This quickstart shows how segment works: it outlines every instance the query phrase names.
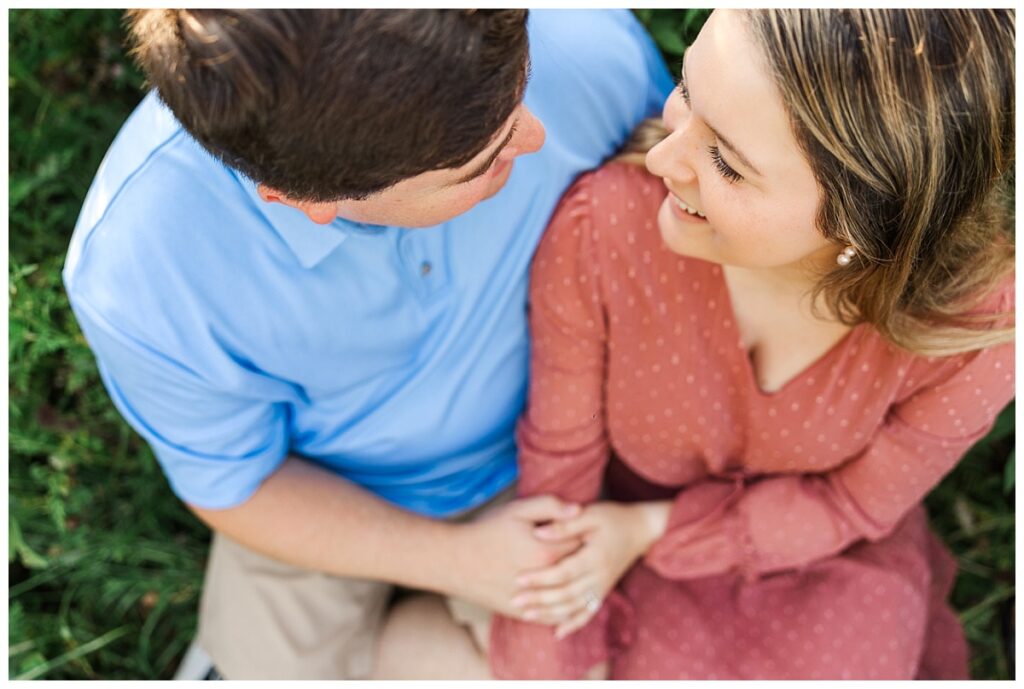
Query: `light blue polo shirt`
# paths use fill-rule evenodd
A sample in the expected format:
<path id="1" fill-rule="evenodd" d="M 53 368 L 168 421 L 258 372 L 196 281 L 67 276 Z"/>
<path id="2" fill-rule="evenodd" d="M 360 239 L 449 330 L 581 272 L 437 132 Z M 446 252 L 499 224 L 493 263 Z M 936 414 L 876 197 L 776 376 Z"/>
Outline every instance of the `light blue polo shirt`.
<path id="1" fill-rule="evenodd" d="M 100 167 L 81 212 L 67 256 L 63 277 L 75 314 L 97 358 L 102 379 L 120 413 L 150 443 L 177 496 L 204 508 L 225 508 L 245 502 L 290 453 L 301 455 L 397 505 L 426 515 L 445 516 L 480 505 L 509 485 L 517 475 L 513 427 L 525 401 L 528 358 L 526 307 L 528 268 L 534 248 L 563 191 L 580 174 L 608 157 L 642 118 L 657 114 L 672 84 L 653 43 L 628 11 L 532 11 L 529 23 L 532 70 L 525 101 L 547 128 L 543 151 L 518 158 L 506 186 L 493 198 L 441 226 L 419 229 L 362 225 L 339 219 L 329 226 L 316 225 L 295 209 L 260 201 L 252 183 L 206 154 L 151 92 L 126 122 Z"/>

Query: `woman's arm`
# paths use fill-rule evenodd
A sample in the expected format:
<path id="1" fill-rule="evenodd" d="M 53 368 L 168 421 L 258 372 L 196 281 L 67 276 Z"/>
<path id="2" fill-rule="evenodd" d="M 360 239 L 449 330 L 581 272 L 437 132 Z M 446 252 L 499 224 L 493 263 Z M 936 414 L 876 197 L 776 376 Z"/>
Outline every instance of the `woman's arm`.
<path id="1" fill-rule="evenodd" d="M 893 407 L 867 449 L 835 470 L 819 474 L 771 477 L 745 485 L 708 481 L 682 492 L 674 502 L 667 532 L 646 554 L 646 563 L 667 578 L 688 579 L 736 570 L 755 576 L 810 563 L 837 554 L 860 539 L 878 540 L 888 535 L 902 519 L 957 463 L 969 447 L 986 434 L 999 411 L 1013 396 L 1014 347 L 1010 344 L 934 362 L 920 361 L 925 383 L 901 403 Z"/>
<path id="2" fill-rule="evenodd" d="M 1013 395 L 1013 344 L 938 360 L 918 358 L 907 379 L 919 381 L 902 393 L 865 450 L 836 469 L 820 474 L 770 476 L 749 481 L 710 478 L 685 488 L 672 503 L 643 503 L 629 506 L 647 514 L 648 530 L 634 528 L 637 518 L 619 509 L 608 512 L 602 503 L 588 508 L 577 518 L 545 527 L 540 533 L 551 540 L 581 536 L 586 544 L 581 550 L 552 567 L 532 573 L 527 583 L 534 590 L 522 598 L 526 607 L 556 605 L 589 579 L 589 587 L 620 576 L 616 567 L 645 545 L 652 531 L 664 531 L 646 551 L 646 563 L 666 578 L 689 579 L 739 571 L 751 577 L 804 565 L 835 555 L 861 539 L 878 540 L 888 535 L 914 506 L 954 467 L 966 450 L 988 431 L 998 412 Z M 616 530 L 627 538 L 601 537 L 601 530 Z M 1002 300 L 1010 301 L 1012 284 Z M 1013 311 L 1004 302 L 998 311 Z"/>
<path id="3" fill-rule="evenodd" d="M 878 540 L 888 535 L 905 515 L 954 467 L 966 450 L 987 432 L 999 410 L 1013 397 L 1013 344 L 933 362 L 921 359 L 911 377 L 926 381 L 893 408 L 865 451 L 836 469 L 818 474 L 771 476 L 746 483 L 740 480 L 706 479 L 681 491 L 672 503 L 640 503 L 629 508 L 645 511 L 657 530 L 665 519 L 664 532 L 646 551 L 645 562 L 665 578 L 688 579 L 739 571 L 751 577 L 800 566 L 838 554 L 860 539 Z M 608 570 L 609 552 L 588 553 L 584 549 L 531 577 L 531 587 L 556 587 L 526 597 L 526 604 L 557 604 L 595 570 Z M 545 527 L 540 533 L 552 540 L 582 537 L 587 544 L 603 529 L 637 534 L 616 547 L 614 540 L 602 538 L 625 555 L 633 547 L 641 547 L 651 532 L 628 527 L 638 520 L 629 516 L 596 512 L 601 504 L 586 509 L 579 517 Z"/>
<path id="4" fill-rule="evenodd" d="M 609 453 L 604 421 L 605 327 L 591 219 L 594 175 L 580 179 L 559 206 L 540 244 L 533 263 L 530 290 L 531 366 L 528 405 L 517 429 L 520 473 L 519 492 L 525 496 L 549 494 L 577 503 L 591 503 L 598 498 Z M 607 657 L 601 620 L 594 624 L 592 633 L 557 643 L 553 635 L 555 617 L 536 620 L 547 624 L 530 623 L 497 616 L 492 626 L 490 653 L 492 670 L 497 678 L 579 678 Z"/>

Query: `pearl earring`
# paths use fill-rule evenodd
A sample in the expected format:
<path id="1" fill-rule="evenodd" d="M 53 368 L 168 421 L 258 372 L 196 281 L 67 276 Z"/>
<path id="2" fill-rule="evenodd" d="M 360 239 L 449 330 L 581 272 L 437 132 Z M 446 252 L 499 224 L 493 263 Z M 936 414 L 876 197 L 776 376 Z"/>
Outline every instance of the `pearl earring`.
<path id="1" fill-rule="evenodd" d="M 848 246 L 837 256 L 836 261 L 839 266 L 845 266 L 849 265 L 856 254 L 856 250 L 852 246 Z"/>

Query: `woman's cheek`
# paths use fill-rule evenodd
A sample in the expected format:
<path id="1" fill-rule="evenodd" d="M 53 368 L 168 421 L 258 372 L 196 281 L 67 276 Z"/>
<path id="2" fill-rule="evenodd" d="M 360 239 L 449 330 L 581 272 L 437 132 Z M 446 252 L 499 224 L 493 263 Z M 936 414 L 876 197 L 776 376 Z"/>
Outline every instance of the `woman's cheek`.
<path id="1" fill-rule="evenodd" d="M 733 194 L 729 193 L 729 189 L 723 187 L 724 183 L 717 174 L 709 172 L 703 176 L 701 188 L 701 199 L 703 206 L 703 211 L 714 231 L 729 234 L 736 215 L 734 207 L 738 201 Z M 708 175 L 715 175 L 715 178 L 708 179 Z"/>
<path id="2" fill-rule="evenodd" d="M 765 223 L 766 219 L 760 210 L 731 187 L 727 189 L 716 189 L 708 204 L 705 213 L 714 232 L 715 242 L 729 259 L 741 263 L 748 263 L 759 252 L 771 250 L 765 241 L 766 230 Z"/>

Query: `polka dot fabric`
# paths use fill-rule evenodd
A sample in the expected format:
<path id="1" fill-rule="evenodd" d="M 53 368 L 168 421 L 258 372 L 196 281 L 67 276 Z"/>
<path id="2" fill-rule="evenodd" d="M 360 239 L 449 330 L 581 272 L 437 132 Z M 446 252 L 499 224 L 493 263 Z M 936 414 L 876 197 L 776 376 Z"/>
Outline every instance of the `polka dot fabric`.
<path id="1" fill-rule="evenodd" d="M 894 679 L 967 677 L 966 647 L 961 629 L 945 601 L 955 574 L 954 561 L 928 528 L 921 500 L 987 430 L 1013 394 L 1013 344 L 937 360 L 894 349 L 867 325 L 854 328 L 829 351 L 774 393 L 761 391 L 742 344 L 720 266 L 674 254 L 662 245 L 655 217 L 666 192 L 661 182 L 634 166 L 612 164 L 581 179 L 563 201 L 535 256 L 531 286 L 532 360 L 528 408 L 518 426 L 522 495 L 554 494 L 570 500 L 594 502 L 603 488 L 615 500 L 674 499 L 668 531 L 626 575 L 588 627 L 558 643 L 548 627 L 498 617 L 491 631 L 492 670 L 501 678 L 579 678 L 595 663 L 608 659 L 614 679 Z M 1002 311 L 1012 301 L 1010 284 L 991 303 Z"/>

